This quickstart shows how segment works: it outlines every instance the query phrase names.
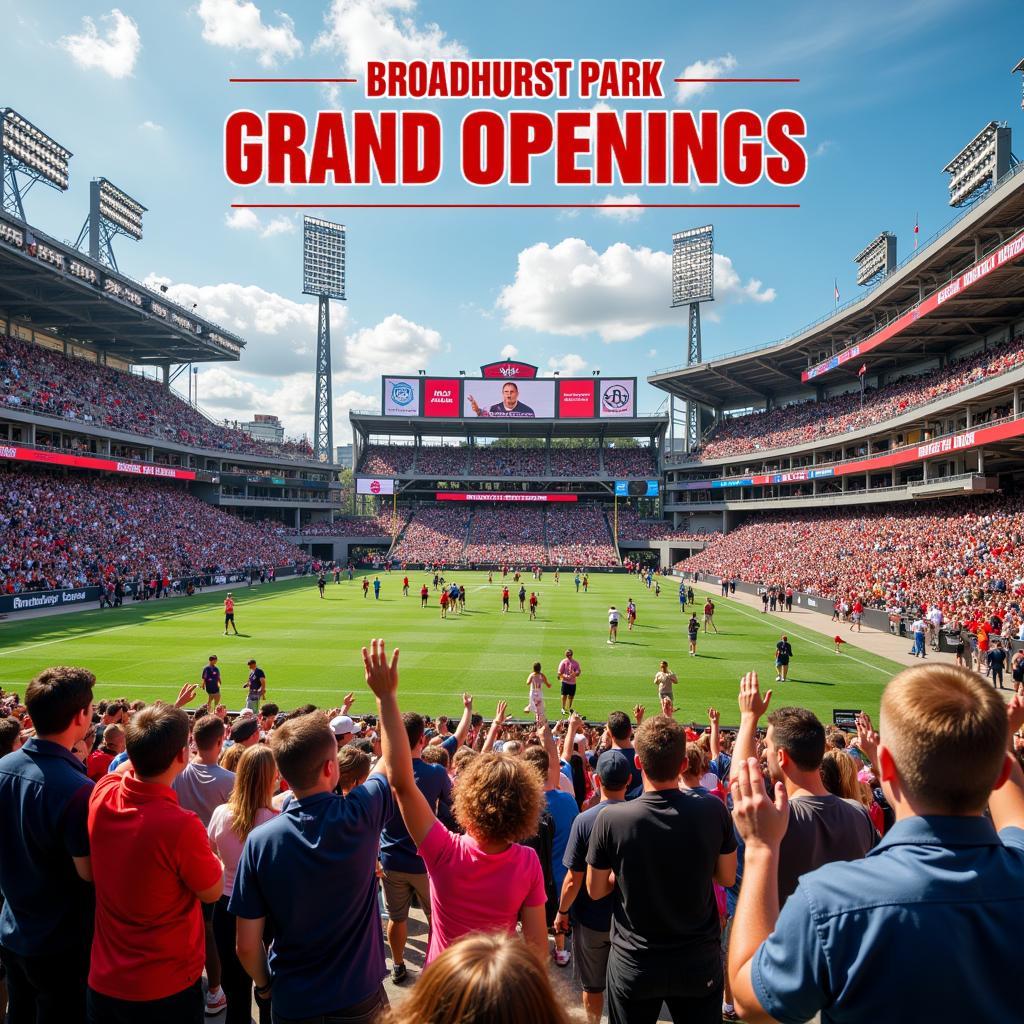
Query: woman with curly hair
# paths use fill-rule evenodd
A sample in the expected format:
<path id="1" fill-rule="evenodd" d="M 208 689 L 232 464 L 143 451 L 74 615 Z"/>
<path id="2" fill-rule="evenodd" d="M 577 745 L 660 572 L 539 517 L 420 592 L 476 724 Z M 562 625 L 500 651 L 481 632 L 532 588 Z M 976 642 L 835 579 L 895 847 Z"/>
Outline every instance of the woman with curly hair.
<path id="1" fill-rule="evenodd" d="M 445 950 L 423 974 L 409 997 L 382 1019 L 381 1024 L 522 1024 L 568 1024 L 570 1019 L 558 1001 L 546 971 L 538 970 L 536 962 L 523 944 L 504 935 L 491 933 L 473 935 L 461 939 Z"/>
<path id="2" fill-rule="evenodd" d="M 398 651 L 388 660 L 381 639 L 362 649 L 367 683 L 377 697 L 385 747 L 391 750 L 393 769 L 390 780 L 406 827 L 426 866 L 431 885 L 431 931 L 426 963 L 430 964 L 451 944 L 469 932 L 514 932 L 520 923 L 524 938 L 543 963 L 548 953 L 543 872 L 535 851 L 518 844 L 536 833 L 544 800 L 542 784 L 535 771 L 521 760 L 495 753 L 483 753 L 472 759 L 460 774 L 454 797 L 454 815 L 465 834 L 452 834 L 440 822 L 415 783 L 408 739 L 397 703 Z"/>

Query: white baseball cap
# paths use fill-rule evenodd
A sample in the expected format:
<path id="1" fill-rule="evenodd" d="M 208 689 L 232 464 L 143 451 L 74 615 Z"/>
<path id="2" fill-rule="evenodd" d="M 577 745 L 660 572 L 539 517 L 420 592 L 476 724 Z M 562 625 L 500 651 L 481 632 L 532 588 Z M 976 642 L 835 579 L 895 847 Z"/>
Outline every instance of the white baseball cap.
<path id="1" fill-rule="evenodd" d="M 332 719 L 329 725 L 336 736 L 340 736 L 348 734 L 359 734 L 362 730 L 362 725 L 357 725 L 349 716 L 341 715 Z"/>

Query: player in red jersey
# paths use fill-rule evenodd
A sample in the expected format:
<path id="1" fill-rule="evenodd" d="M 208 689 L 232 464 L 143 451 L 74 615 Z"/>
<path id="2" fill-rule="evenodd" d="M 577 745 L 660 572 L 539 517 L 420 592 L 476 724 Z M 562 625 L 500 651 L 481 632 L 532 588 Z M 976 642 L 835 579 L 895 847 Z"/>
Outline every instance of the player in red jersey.
<path id="1" fill-rule="evenodd" d="M 225 618 L 224 631 L 224 635 L 228 635 L 228 626 L 230 625 L 235 635 L 239 635 L 235 624 L 234 607 L 234 601 L 232 593 L 228 592 L 224 602 L 224 612 Z"/>

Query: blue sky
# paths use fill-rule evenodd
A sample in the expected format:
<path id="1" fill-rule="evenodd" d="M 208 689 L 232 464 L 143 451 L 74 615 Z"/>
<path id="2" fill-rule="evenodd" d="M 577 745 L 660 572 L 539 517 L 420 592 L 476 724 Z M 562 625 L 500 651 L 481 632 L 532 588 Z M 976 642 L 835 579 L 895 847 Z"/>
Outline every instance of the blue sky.
<path id="1" fill-rule="evenodd" d="M 856 5 L 735 0 L 731 4 L 654 0 L 630 5 L 578 0 L 481 4 L 460 0 L 245 0 L 35 2 L 0 0 L 0 15 L 15 37 L 0 74 L 0 106 L 13 106 L 74 152 L 69 193 L 35 190 L 27 203 L 29 219 L 56 237 L 74 239 L 85 216 L 89 177 L 103 174 L 148 206 L 144 242 L 117 246 L 120 268 L 136 278 L 169 283 L 173 295 L 243 335 L 250 343 L 241 363 L 202 370 L 199 401 L 216 415 L 243 419 L 256 412 L 277 412 L 293 435 L 312 430 L 315 305 L 301 294 L 301 213 L 231 213 L 231 201 L 290 201 L 277 190 L 234 188 L 222 175 L 224 117 L 238 107 L 297 109 L 311 117 L 317 109 L 368 107 L 360 86 L 230 85 L 229 76 L 326 77 L 356 73 L 367 57 L 640 57 L 664 59 L 667 99 L 642 105 L 769 111 L 792 105 L 808 119 L 810 166 L 805 182 L 793 189 L 556 189 L 541 163 L 530 202 L 597 201 L 634 192 L 648 202 L 797 201 L 799 210 L 593 212 L 521 211 L 328 211 L 348 226 L 348 301 L 334 306 L 335 440 L 346 440 L 348 409 L 375 406 L 382 371 L 469 372 L 508 349 L 550 371 L 639 375 L 684 361 L 684 317 L 669 310 L 668 255 L 672 231 L 712 221 L 716 228 L 718 300 L 704 311 L 704 355 L 711 356 L 785 336 L 830 309 L 834 277 L 844 302 L 855 294 L 853 255 L 883 228 L 898 233 L 900 258 L 912 248 L 915 215 L 924 241 L 951 218 L 942 166 L 990 119 L 1005 120 L 1021 132 L 1020 81 L 1009 70 L 1024 54 L 1024 6 L 1013 0 L 864 0 Z M 719 84 L 680 99 L 670 79 L 699 62 L 714 73 L 743 77 L 800 77 L 798 85 Z M 376 190 L 293 189 L 291 201 L 423 201 L 429 197 Z M 449 168 L 430 201 L 502 201 L 503 192 L 465 187 Z M 447 101 L 421 104 L 440 113 L 451 141 L 466 105 Z M 652 412 L 663 396 L 643 385 L 639 411 Z M 592 104 L 548 101 L 543 109 Z"/>

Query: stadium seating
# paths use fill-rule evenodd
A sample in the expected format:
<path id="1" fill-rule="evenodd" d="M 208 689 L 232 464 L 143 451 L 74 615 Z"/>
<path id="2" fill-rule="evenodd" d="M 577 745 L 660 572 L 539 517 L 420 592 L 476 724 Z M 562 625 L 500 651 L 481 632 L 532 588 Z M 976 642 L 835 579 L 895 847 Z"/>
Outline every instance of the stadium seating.
<path id="1" fill-rule="evenodd" d="M 522 448 L 492 444 L 484 446 L 477 446 L 472 449 L 469 467 L 469 474 L 475 476 L 500 477 L 527 477 L 534 478 L 546 475 L 546 453 L 544 449 Z"/>
<path id="2" fill-rule="evenodd" d="M 844 509 L 798 513 L 769 513 L 753 517 L 702 552 L 679 563 L 677 568 L 737 578 L 748 582 L 784 584 L 831 599 L 860 594 L 865 606 L 915 615 L 933 603 L 940 606 L 948 618 L 958 618 L 963 622 L 997 613 L 1015 637 L 1021 621 L 1020 603 L 1024 593 L 1024 498 L 994 495 L 948 499 L 921 505 L 896 505 L 874 511 Z"/>
<path id="3" fill-rule="evenodd" d="M 470 562 L 492 562 L 520 566 L 544 564 L 547 559 L 544 541 L 545 513 L 543 507 L 523 507 L 512 510 L 500 507 L 480 507 L 475 510 L 470 527 L 470 534 L 464 557 Z"/>
<path id="4" fill-rule="evenodd" d="M 549 565 L 610 567 L 618 564 L 618 560 L 604 513 L 598 505 L 584 503 L 561 503 L 548 508 L 547 531 Z"/>
<path id="5" fill-rule="evenodd" d="M 656 461 L 653 451 L 646 447 L 634 448 L 624 447 L 622 448 L 605 448 L 603 456 L 605 475 L 615 478 L 646 478 L 656 475 Z"/>
<path id="6" fill-rule="evenodd" d="M 409 473 L 412 469 L 414 449 L 411 445 L 368 445 L 360 464 L 360 470 L 364 473 L 374 476 L 397 476 Z"/>
<path id="7" fill-rule="evenodd" d="M 418 509 L 410 520 L 392 554 L 398 562 L 450 563 L 462 561 L 470 512 L 466 506 L 452 506 L 439 504 Z"/>
<path id="8" fill-rule="evenodd" d="M 552 447 L 550 454 L 551 475 L 557 477 L 568 477 L 572 479 L 577 479 L 589 477 L 596 477 L 600 474 L 599 453 L 596 448 L 570 448 Z"/>
<path id="9" fill-rule="evenodd" d="M 272 527 L 243 521 L 200 500 L 175 483 L 81 474 L 65 475 L 37 468 L 0 467 L 0 589 L 7 593 L 92 585 L 115 574 L 129 579 L 160 572 L 172 579 L 201 571 L 237 569 L 253 565 L 291 565 L 301 556 L 297 548 L 279 537 Z"/>
<path id="10" fill-rule="evenodd" d="M 300 535 L 304 537 L 325 536 L 353 536 L 369 537 L 390 536 L 394 533 L 400 532 L 408 517 L 408 512 L 404 510 L 395 515 L 390 510 L 371 516 L 336 516 L 333 522 L 325 520 L 309 523 L 298 529 L 291 527 L 281 527 L 276 531 L 283 536 Z"/>
<path id="11" fill-rule="evenodd" d="M 712 543 L 722 535 L 717 532 L 695 532 L 674 528 L 670 523 L 659 520 L 641 519 L 634 509 L 620 504 L 618 511 L 618 537 L 620 541 L 672 541 Z"/>
<path id="12" fill-rule="evenodd" d="M 306 441 L 286 441 L 278 446 L 255 440 L 240 430 L 216 424 L 159 382 L 70 356 L 15 338 L 0 334 L 0 407 L 23 409 L 66 420 L 136 434 L 166 442 L 209 449 L 288 458 L 311 458 L 312 450 Z"/>
<path id="13" fill-rule="evenodd" d="M 1018 337 L 922 375 L 903 377 L 878 389 L 867 389 L 861 409 L 859 389 L 823 402 L 809 401 L 726 419 L 711 431 L 695 455 L 703 460 L 770 450 L 811 442 L 871 426 L 1015 368 L 1024 365 L 1024 337 Z"/>
<path id="14" fill-rule="evenodd" d="M 462 476 L 466 471 L 468 455 L 468 448 L 463 446 L 446 445 L 442 446 L 422 446 L 417 453 L 417 473 L 442 477 Z"/>

